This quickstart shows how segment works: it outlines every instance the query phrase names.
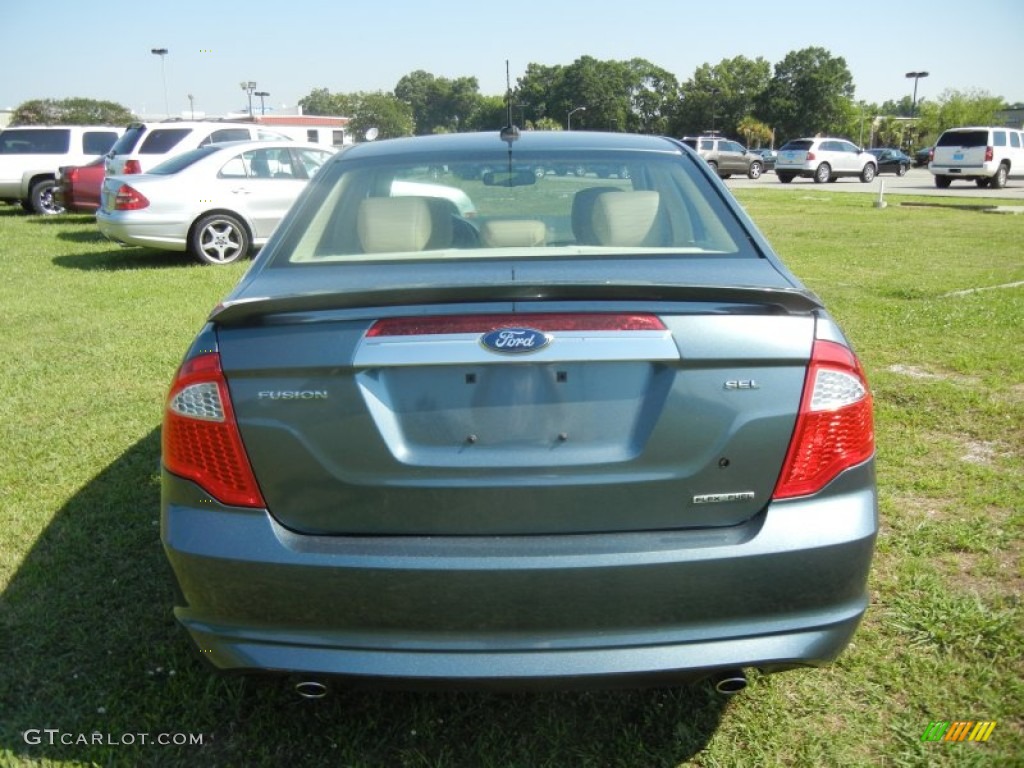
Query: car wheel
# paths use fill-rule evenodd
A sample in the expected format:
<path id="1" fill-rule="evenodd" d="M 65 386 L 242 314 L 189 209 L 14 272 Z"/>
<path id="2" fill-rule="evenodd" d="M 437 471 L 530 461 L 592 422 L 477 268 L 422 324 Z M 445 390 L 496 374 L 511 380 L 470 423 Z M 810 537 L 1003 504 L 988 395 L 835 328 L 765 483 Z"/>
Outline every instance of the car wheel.
<path id="1" fill-rule="evenodd" d="M 577 165 L 573 170 L 574 175 L 578 177 L 582 177 L 586 175 L 586 168 L 581 165 Z"/>
<path id="2" fill-rule="evenodd" d="M 831 176 L 831 169 L 828 163 L 822 163 L 817 168 L 815 172 L 814 179 L 815 183 L 825 183 L 829 181 Z"/>
<path id="3" fill-rule="evenodd" d="M 861 182 L 866 183 L 870 183 L 876 177 L 876 166 L 872 163 L 867 163 L 862 170 L 860 177 Z"/>
<path id="4" fill-rule="evenodd" d="M 540 166 L 534 167 L 534 174 L 536 178 L 542 178 L 546 175 L 546 170 Z"/>
<path id="5" fill-rule="evenodd" d="M 718 174 L 718 166 L 717 162 L 713 161 L 708 161 L 708 165 L 713 173 Z"/>
<path id="6" fill-rule="evenodd" d="M 777 179 L 782 183 L 790 183 L 793 179 L 793 174 L 789 173 L 776 171 Z"/>
<path id="7" fill-rule="evenodd" d="M 51 179 L 40 181 L 33 185 L 30 192 L 30 201 L 31 209 L 34 213 L 42 215 L 50 215 L 59 214 L 64 212 L 64 207 L 57 202 L 54 196 L 56 188 L 56 182 Z"/>
<path id="8" fill-rule="evenodd" d="M 908 165 L 900 164 L 897 168 L 896 175 L 900 177 L 905 176 L 908 171 Z"/>
<path id="9" fill-rule="evenodd" d="M 191 253 L 200 261 L 206 264 L 220 265 L 232 263 L 248 253 L 250 242 L 248 232 L 243 224 L 233 215 L 221 213 L 204 216 L 194 224 L 189 239 Z"/>
<path id="10" fill-rule="evenodd" d="M 628 166 L 621 166 L 617 174 L 619 179 L 629 179 L 631 176 Z"/>
<path id="11" fill-rule="evenodd" d="M 762 175 L 763 169 L 761 163 L 755 161 L 751 163 L 748 169 L 748 178 L 753 179 L 758 179 Z"/>
<path id="12" fill-rule="evenodd" d="M 991 179 L 991 188 L 1000 189 L 1006 186 L 1008 175 L 1008 168 L 1005 163 L 1000 165 L 995 174 Z"/>
<path id="13" fill-rule="evenodd" d="M 935 178 L 935 185 L 937 188 L 944 189 L 950 187 L 952 179 L 950 177 L 941 175 L 937 175 Z"/>

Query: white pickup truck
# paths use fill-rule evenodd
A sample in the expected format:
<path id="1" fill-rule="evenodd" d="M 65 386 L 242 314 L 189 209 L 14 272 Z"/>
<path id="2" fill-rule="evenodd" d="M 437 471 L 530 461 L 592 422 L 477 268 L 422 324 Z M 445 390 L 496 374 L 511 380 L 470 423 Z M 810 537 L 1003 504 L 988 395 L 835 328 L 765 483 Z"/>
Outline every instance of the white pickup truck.
<path id="1" fill-rule="evenodd" d="M 53 198 L 60 166 L 85 165 L 108 151 L 124 131 L 124 127 L 94 126 L 18 126 L 3 129 L 0 133 L 0 201 L 21 204 L 25 210 L 39 214 L 63 213 L 63 207 Z"/>
<path id="2" fill-rule="evenodd" d="M 959 127 L 946 130 L 936 144 L 928 167 L 935 179 L 935 185 L 940 188 L 948 188 L 954 179 L 974 180 L 978 187 L 1003 188 L 1009 178 L 1024 178 L 1024 132 L 1006 127 Z"/>

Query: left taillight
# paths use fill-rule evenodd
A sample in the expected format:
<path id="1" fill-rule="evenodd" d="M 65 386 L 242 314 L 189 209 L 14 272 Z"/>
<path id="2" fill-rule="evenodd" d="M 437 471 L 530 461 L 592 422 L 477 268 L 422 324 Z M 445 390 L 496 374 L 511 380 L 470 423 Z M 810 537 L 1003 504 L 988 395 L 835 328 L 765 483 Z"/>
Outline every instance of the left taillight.
<path id="1" fill-rule="evenodd" d="M 227 505 L 262 508 L 266 506 L 240 436 L 218 352 L 199 355 L 186 361 L 177 372 L 166 401 L 162 434 L 162 453 L 164 465 L 169 472 L 194 481 L 215 499 Z"/>
<path id="2" fill-rule="evenodd" d="M 136 189 L 126 184 L 122 184 L 115 194 L 114 206 L 115 210 L 137 210 L 149 207 L 150 201 Z"/>
<path id="3" fill-rule="evenodd" d="M 853 352 L 845 346 L 834 342 L 819 340 L 814 343 L 805 382 L 799 414 L 784 464 L 773 495 L 775 499 L 789 498 L 816 493 L 843 471 L 869 459 L 874 453 L 872 399 L 862 367 Z"/>

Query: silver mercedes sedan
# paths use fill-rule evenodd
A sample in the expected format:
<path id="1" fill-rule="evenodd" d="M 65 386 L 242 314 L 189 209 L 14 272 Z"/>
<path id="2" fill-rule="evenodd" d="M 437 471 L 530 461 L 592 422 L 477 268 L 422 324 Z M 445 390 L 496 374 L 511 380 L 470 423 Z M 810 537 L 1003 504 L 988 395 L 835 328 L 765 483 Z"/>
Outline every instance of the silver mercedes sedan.
<path id="1" fill-rule="evenodd" d="M 210 144 L 166 160 L 144 174 L 105 177 L 97 217 L 98 228 L 107 238 L 121 243 L 175 251 L 187 251 L 205 264 L 227 264 L 247 255 L 252 248 L 262 246 L 320 166 L 333 154 L 333 150 L 320 145 L 286 141 L 258 141 Z"/>
<path id="2" fill-rule="evenodd" d="M 868 603 L 867 581 L 877 528 L 872 399 L 861 364 L 831 315 L 783 264 L 720 180 L 692 150 L 671 139 L 630 134 L 505 131 L 362 143 L 326 162 L 230 295 L 213 312 L 185 356 L 167 397 L 162 435 L 162 539 L 181 591 L 175 613 L 207 660 L 222 670 L 289 672 L 306 695 L 320 695 L 332 682 L 442 686 L 600 686 L 663 684 L 714 675 L 725 694 L 742 689 L 746 668 L 774 671 L 829 662 L 847 645 Z M 536 175 L 535 167 L 627 168 L 619 177 Z M 473 216 L 452 201 L 469 198 Z"/>

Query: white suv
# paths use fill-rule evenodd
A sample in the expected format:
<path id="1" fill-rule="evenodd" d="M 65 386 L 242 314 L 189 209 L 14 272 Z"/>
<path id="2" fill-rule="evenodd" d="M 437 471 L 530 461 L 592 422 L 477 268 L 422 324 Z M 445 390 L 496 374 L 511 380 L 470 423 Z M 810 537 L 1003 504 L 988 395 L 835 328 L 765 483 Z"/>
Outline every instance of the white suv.
<path id="1" fill-rule="evenodd" d="M 270 140 L 274 141 L 291 140 L 289 136 L 252 123 L 236 123 L 212 121 L 192 121 L 171 120 L 157 123 L 132 123 L 106 155 L 105 172 L 106 176 L 143 173 L 165 160 L 183 153 L 209 144 L 236 141 Z"/>
<path id="2" fill-rule="evenodd" d="M 0 201 L 20 203 L 25 210 L 40 214 L 54 214 L 63 212 L 63 208 L 54 198 L 58 169 L 62 166 L 85 165 L 106 153 L 125 129 L 120 127 L 100 126 L 18 126 L 3 129 L 0 133 Z"/>
<path id="3" fill-rule="evenodd" d="M 1024 132 L 1003 127 L 960 127 L 947 130 L 940 136 L 936 144 L 928 168 L 935 178 L 935 185 L 940 188 L 948 188 L 954 179 L 974 180 L 978 187 L 1003 188 L 1010 177 L 1024 178 Z"/>
<path id="4" fill-rule="evenodd" d="M 862 182 L 871 182 L 877 174 L 877 159 L 849 141 L 836 138 L 803 138 L 789 141 L 779 149 L 774 172 L 781 183 L 790 183 L 795 176 L 813 178 L 816 183 L 834 182 L 840 177 L 859 177 Z"/>

